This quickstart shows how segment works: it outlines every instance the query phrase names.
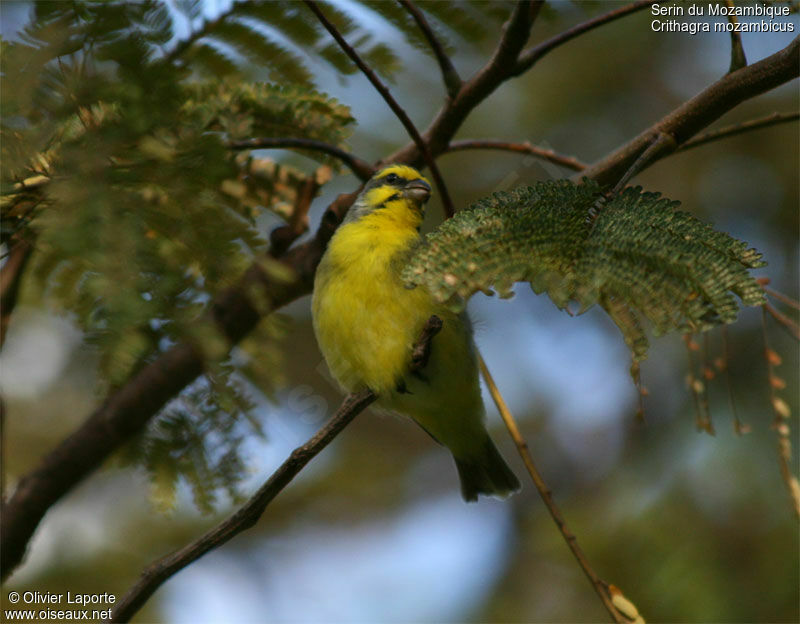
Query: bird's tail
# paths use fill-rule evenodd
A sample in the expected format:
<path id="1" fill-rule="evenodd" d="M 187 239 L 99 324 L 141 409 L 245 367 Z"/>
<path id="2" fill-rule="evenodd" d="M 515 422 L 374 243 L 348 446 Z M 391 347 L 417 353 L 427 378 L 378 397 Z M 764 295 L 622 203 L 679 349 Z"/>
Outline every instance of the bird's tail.
<path id="1" fill-rule="evenodd" d="M 479 494 L 505 497 L 518 490 L 520 486 L 518 479 L 508 466 L 487 434 L 482 454 L 465 458 L 454 457 L 460 479 L 462 496 L 467 501 L 476 501 Z"/>

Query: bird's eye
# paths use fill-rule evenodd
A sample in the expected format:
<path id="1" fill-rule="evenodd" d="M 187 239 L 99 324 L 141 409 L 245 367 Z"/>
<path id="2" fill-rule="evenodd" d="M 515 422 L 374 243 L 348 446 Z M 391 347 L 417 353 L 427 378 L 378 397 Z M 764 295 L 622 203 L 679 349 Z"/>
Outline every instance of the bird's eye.
<path id="1" fill-rule="evenodd" d="M 398 182 L 400 178 L 397 174 L 391 173 L 385 177 L 385 181 L 390 184 L 394 184 Z"/>

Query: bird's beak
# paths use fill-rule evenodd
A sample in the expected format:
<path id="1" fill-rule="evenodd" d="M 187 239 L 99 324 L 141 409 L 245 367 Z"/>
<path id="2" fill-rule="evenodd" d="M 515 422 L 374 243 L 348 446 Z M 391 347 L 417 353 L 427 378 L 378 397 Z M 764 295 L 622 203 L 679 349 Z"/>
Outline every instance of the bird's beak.
<path id="1" fill-rule="evenodd" d="M 409 198 L 423 205 L 429 199 L 431 192 L 431 187 L 427 182 L 421 179 L 416 179 L 407 183 L 404 189 L 404 195 Z"/>

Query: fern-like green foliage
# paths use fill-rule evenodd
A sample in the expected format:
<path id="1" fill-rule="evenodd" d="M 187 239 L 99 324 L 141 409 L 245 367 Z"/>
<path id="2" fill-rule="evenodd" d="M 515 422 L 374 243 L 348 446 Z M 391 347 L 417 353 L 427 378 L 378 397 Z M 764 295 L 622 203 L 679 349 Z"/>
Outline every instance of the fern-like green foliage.
<path id="1" fill-rule="evenodd" d="M 292 85 L 277 85 L 262 83 L 237 83 L 212 80 L 190 83 L 185 87 L 183 111 L 208 131 L 221 132 L 226 139 L 234 141 L 259 137 L 289 137 L 319 140 L 344 148 L 346 139 L 350 136 L 355 121 L 350 113 L 350 109 L 336 100 L 307 87 Z M 317 152 L 305 151 L 308 156 L 338 167 L 339 162 Z"/>
<path id="2" fill-rule="evenodd" d="M 241 497 L 236 485 L 245 476 L 247 467 L 238 449 L 245 439 L 255 433 L 263 435 L 261 423 L 250 416 L 254 406 L 230 364 L 215 365 L 212 370 L 182 393 L 180 397 L 167 406 L 149 426 L 146 432 L 129 444 L 121 458 L 123 463 L 141 464 L 146 468 L 151 484 L 152 499 L 161 510 L 171 510 L 175 505 L 179 486 L 183 483 L 189 486 L 194 503 L 201 511 L 210 512 L 214 510 L 220 492 L 225 492 L 234 501 Z"/>
<path id="3" fill-rule="evenodd" d="M 748 270 L 763 265 L 760 254 L 743 243 L 676 208 L 680 204 L 637 188 L 628 188 L 606 203 L 599 185 L 586 179 L 580 186 L 566 181 L 544 182 L 506 192 L 500 192 L 480 201 L 443 224 L 414 251 L 402 275 L 410 286 L 425 286 L 439 301 L 448 302 L 457 310 L 472 293 L 494 289 L 503 297 L 510 296 L 513 283 L 526 280 L 537 293 L 546 292 L 557 306 L 564 309 L 573 300 L 581 313 L 596 303 L 602 306 L 621 330 L 636 362 L 646 356 L 648 344 L 640 318 L 649 319 L 657 335 L 672 330 L 696 332 L 734 321 L 739 310 L 735 294 L 745 306 L 763 305 L 765 295 Z"/>
<path id="4" fill-rule="evenodd" d="M 50 3 L 36 6 L 33 22 L 16 42 L 3 41 L 2 160 L 3 241 L 14 232 L 37 241 L 25 282 L 25 296 L 71 316 L 98 355 L 103 394 L 124 383 L 131 375 L 180 340 L 190 339 L 206 351 L 210 373 L 165 409 L 137 446 L 139 460 L 151 472 L 160 502 L 167 502 L 181 479 L 192 486 L 198 507 L 208 509 L 218 489 L 232 491 L 243 470 L 235 451 L 247 430 L 257 430 L 246 393 L 235 379 L 245 374 L 268 394 L 280 380 L 280 366 L 274 357 L 282 326 L 269 319 L 247 340 L 248 348 L 265 360 L 256 379 L 251 370 L 231 372 L 224 339 L 204 315 L 208 302 L 233 283 L 257 257 L 266 270 L 280 270 L 269 261 L 257 218 L 264 209 L 286 218 L 309 174 L 325 182 L 327 165 L 310 174 L 228 147 L 230 140 L 255 136 L 287 136 L 321 140 L 343 146 L 353 121 L 346 107 L 306 86 L 282 86 L 214 81 L 197 82 L 180 61 L 168 62 L 153 44 L 171 41 L 170 16 L 163 3 Z"/>

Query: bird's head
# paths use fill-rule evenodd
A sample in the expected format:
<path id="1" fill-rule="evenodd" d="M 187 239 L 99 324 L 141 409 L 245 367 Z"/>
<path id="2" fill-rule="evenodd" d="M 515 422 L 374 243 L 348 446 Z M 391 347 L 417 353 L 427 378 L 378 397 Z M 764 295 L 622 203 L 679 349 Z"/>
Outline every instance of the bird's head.
<path id="1" fill-rule="evenodd" d="M 418 229 L 424 215 L 424 206 L 431 194 L 431 184 L 415 169 L 409 166 L 394 164 L 379 170 L 368 182 L 347 215 L 346 222 L 356 221 L 371 214 L 378 218 L 383 217 L 409 224 Z"/>

